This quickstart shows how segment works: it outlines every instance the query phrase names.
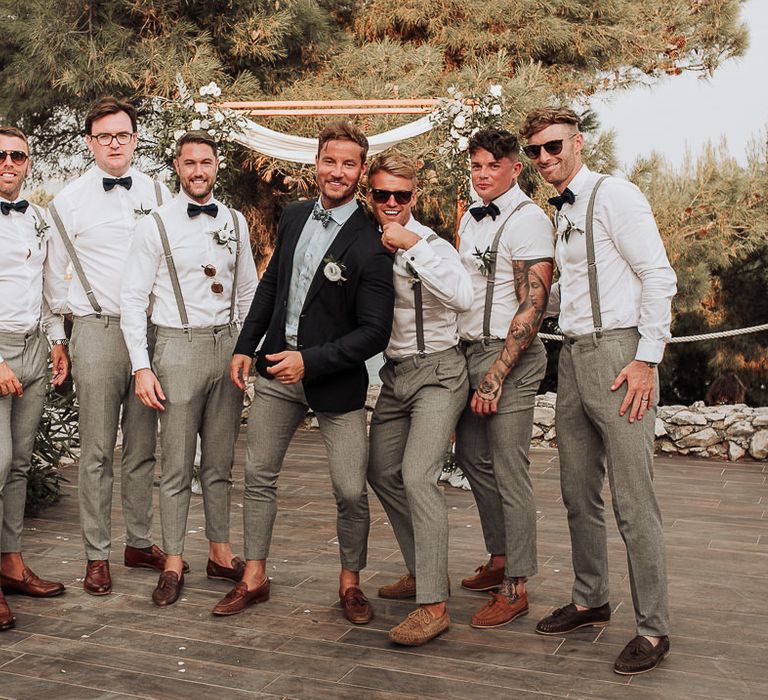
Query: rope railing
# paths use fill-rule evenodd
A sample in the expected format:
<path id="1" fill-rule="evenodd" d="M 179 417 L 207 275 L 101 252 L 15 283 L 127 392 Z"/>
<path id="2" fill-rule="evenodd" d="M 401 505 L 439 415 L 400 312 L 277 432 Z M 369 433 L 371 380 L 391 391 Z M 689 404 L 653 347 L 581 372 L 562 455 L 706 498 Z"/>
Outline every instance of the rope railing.
<path id="1" fill-rule="evenodd" d="M 768 323 L 739 329 L 734 329 L 703 334 L 699 334 L 687 336 L 674 337 L 670 339 L 669 343 L 687 343 L 748 334 L 768 330 Z M 562 341 L 563 335 L 544 333 L 538 333 L 539 337 L 544 340 Z"/>

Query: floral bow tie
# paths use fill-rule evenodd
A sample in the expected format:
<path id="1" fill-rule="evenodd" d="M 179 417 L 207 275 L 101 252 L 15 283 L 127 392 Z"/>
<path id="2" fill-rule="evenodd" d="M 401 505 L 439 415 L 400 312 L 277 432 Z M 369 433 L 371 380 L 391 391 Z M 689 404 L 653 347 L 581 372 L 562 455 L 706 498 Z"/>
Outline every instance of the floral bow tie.
<path id="1" fill-rule="evenodd" d="M 332 212 L 321 207 L 320 203 L 315 203 L 315 205 L 312 214 L 312 218 L 321 222 L 323 227 L 326 228 L 332 219 Z"/>

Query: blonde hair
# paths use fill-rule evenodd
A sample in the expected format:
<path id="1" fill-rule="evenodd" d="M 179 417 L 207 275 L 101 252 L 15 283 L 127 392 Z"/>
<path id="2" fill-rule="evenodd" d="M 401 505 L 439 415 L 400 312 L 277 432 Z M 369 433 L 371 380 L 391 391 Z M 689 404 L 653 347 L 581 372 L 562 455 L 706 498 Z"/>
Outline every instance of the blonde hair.
<path id="1" fill-rule="evenodd" d="M 375 157 L 368 169 L 368 183 L 377 172 L 385 172 L 398 177 L 402 177 L 411 181 L 414 187 L 417 185 L 417 170 L 413 161 L 398 151 L 388 151 Z"/>

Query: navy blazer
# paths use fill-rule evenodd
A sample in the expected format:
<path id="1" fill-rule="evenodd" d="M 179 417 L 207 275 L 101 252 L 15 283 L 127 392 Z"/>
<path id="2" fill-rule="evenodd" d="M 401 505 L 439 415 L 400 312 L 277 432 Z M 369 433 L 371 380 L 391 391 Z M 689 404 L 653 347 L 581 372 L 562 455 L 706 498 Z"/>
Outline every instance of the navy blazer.
<path id="1" fill-rule="evenodd" d="M 297 343 L 303 358 L 305 371 L 303 386 L 309 406 L 316 412 L 346 412 L 364 407 L 369 378 L 364 361 L 386 348 L 391 334 L 394 300 L 392 273 L 393 256 L 381 245 L 379 233 L 362 208 L 358 208 L 339 231 L 323 258 L 331 257 L 343 264 L 345 281 L 340 284 L 326 279 L 321 262 L 311 282 L 299 320 Z M 276 248 L 258 287 L 235 348 L 235 353 L 253 356 L 262 337 L 264 341 L 256 358 L 256 370 L 264 377 L 272 379 L 266 370 L 268 363 L 264 356 L 286 350 L 285 324 L 295 249 L 302 230 L 313 209 L 315 199 L 290 204 L 283 212 L 278 227 Z"/>

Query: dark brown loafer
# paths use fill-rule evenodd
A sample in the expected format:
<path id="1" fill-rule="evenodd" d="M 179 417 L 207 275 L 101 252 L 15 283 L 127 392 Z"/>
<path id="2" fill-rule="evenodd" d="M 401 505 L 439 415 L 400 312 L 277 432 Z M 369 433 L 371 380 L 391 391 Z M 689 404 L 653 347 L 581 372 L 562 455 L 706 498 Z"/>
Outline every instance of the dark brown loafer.
<path id="1" fill-rule="evenodd" d="M 614 671 L 621 675 L 635 675 L 649 671 L 656 667 L 669 652 L 670 644 L 668 636 L 662 636 L 655 647 L 643 636 L 637 636 L 629 642 L 619 655 L 614 666 Z"/>
<path id="2" fill-rule="evenodd" d="M 548 616 L 539 621 L 536 627 L 536 632 L 543 635 L 561 635 L 583 627 L 591 626 L 598 627 L 604 627 L 609 624 L 611 615 L 610 603 L 607 603 L 600 607 L 579 611 L 574 603 L 570 603 L 564 607 L 556 609 Z"/>
<path id="3" fill-rule="evenodd" d="M 25 567 L 20 580 L 11 578 L 0 573 L 0 585 L 4 594 L 10 594 L 14 593 L 34 597 L 51 597 L 59 595 L 64 592 L 65 588 L 63 583 L 44 580 L 39 577 L 27 567 Z"/>
<path id="4" fill-rule="evenodd" d="M 106 560 L 94 560 L 87 563 L 86 574 L 83 585 L 86 592 L 92 595 L 106 595 L 110 593 L 112 589 L 112 585 L 109 567 L 109 562 Z"/>
<path id="5" fill-rule="evenodd" d="M 268 578 L 252 591 L 248 591 L 247 586 L 244 582 L 238 582 L 230 592 L 216 604 L 212 611 L 213 615 L 221 615 L 221 616 L 237 614 L 253 604 L 265 602 L 269 600 L 270 590 L 270 582 Z"/>
<path id="6" fill-rule="evenodd" d="M 498 568 L 491 568 L 490 562 L 477 568 L 473 576 L 466 578 L 461 581 L 461 586 L 466 589 L 479 592 L 491 590 L 500 587 L 503 581 L 505 571 L 504 567 Z"/>
<path id="7" fill-rule="evenodd" d="M 165 570 L 166 554 L 156 545 L 151 545 L 151 551 L 147 552 L 143 549 L 126 545 L 124 552 L 124 564 L 126 567 L 139 568 L 149 568 L 157 570 L 161 572 Z M 185 560 L 183 563 L 183 573 L 189 573 L 189 564 Z"/>
<path id="8" fill-rule="evenodd" d="M 178 600 L 184 581 L 184 574 L 182 573 L 180 577 L 173 571 L 164 571 L 160 576 L 157 585 L 152 594 L 152 599 L 156 606 L 162 607 L 170 605 L 174 603 Z"/>
<path id="9" fill-rule="evenodd" d="M 358 587 L 349 587 L 342 595 L 340 592 L 340 601 L 343 613 L 346 619 L 351 623 L 360 625 L 369 623 L 373 619 L 374 615 L 373 609 L 368 599 Z"/>
<path id="10" fill-rule="evenodd" d="M 228 567 L 220 565 L 208 558 L 206 571 L 208 579 L 221 580 L 230 580 L 238 583 L 242 579 L 245 569 L 245 562 L 237 556 L 231 560 L 232 567 Z"/>
<path id="11" fill-rule="evenodd" d="M 3 595 L 0 593 L 0 631 L 4 631 L 15 627 L 15 619 Z"/>

